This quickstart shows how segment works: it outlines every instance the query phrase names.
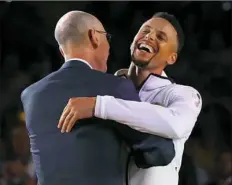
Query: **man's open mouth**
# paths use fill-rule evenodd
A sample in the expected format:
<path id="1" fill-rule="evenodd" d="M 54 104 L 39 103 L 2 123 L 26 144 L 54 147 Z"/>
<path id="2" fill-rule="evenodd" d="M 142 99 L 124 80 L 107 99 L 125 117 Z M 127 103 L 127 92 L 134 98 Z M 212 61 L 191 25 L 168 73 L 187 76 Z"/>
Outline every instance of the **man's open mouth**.
<path id="1" fill-rule="evenodd" d="M 143 43 L 141 43 L 137 45 L 137 48 L 142 51 L 144 51 L 150 53 L 156 53 L 156 50 L 152 47 L 150 45 Z"/>

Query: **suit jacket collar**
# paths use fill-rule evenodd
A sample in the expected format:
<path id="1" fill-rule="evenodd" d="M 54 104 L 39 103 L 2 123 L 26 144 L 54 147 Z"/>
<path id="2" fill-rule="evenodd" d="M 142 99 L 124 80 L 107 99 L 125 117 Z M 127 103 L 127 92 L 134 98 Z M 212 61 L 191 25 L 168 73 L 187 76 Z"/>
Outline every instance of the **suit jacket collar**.
<path id="1" fill-rule="evenodd" d="M 79 68 L 81 67 L 88 68 L 92 69 L 91 65 L 86 61 L 82 59 L 76 58 L 75 59 L 71 59 L 67 61 L 63 64 L 61 68 L 72 68 L 76 67 Z"/>

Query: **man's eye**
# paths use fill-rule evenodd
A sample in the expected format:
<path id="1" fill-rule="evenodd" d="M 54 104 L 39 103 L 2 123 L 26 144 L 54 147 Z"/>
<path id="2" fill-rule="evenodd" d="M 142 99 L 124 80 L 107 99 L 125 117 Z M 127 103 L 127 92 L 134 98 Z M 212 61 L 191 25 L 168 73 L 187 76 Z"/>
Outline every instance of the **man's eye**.
<path id="1" fill-rule="evenodd" d="M 162 41 L 165 40 L 163 36 L 159 35 L 157 35 L 157 38 Z"/>
<path id="2" fill-rule="evenodd" d="M 143 30 L 142 33 L 149 33 L 151 31 L 147 30 Z"/>

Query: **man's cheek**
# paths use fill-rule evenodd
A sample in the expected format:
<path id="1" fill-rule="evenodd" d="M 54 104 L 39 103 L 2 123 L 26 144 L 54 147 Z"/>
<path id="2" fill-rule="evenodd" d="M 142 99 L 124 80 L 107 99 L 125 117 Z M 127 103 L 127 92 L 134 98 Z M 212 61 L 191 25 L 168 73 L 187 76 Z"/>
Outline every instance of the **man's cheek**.
<path id="1" fill-rule="evenodd" d="M 134 38 L 134 42 L 136 42 L 140 39 L 141 35 L 139 31 L 135 36 Z"/>
<path id="2" fill-rule="evenodd" d="M 135 47 L 135 43 L 133 42 L 130 47 L 131 55 L 133 54 Z"/>

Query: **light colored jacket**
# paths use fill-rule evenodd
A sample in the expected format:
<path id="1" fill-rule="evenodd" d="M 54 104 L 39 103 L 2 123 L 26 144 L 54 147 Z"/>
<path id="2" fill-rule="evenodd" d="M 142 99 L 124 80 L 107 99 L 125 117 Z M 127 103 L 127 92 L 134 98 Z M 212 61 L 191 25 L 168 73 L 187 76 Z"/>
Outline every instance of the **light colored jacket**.
<path id="1" fill-rule="evenodd" d="M 99 118 L 114 120 L 122 124 L 125 124 L 136 130 L 164 137 L 173 139 L 175 147 L 176 155 L 171 163 L 164 167 L 153 167 L 145 170 L 143 169 L 137 169 L 132 163 L 131 172 L 131 185 L 178 185 L 178 174 L 181 164 L 185 141 L 188 139 L 196 122 L 202 106 L 202 100 L 199 92 L 195 89 L 189 86 L 180 85 L 172 82 L 163 71 L 162 76 L 150 74 L 150 75 L 143 84 L 139 91 L 139 95 L 142 102 L 127 101 L 108 96 L 98 96 L 96 103 L 95 116 Z"/>

